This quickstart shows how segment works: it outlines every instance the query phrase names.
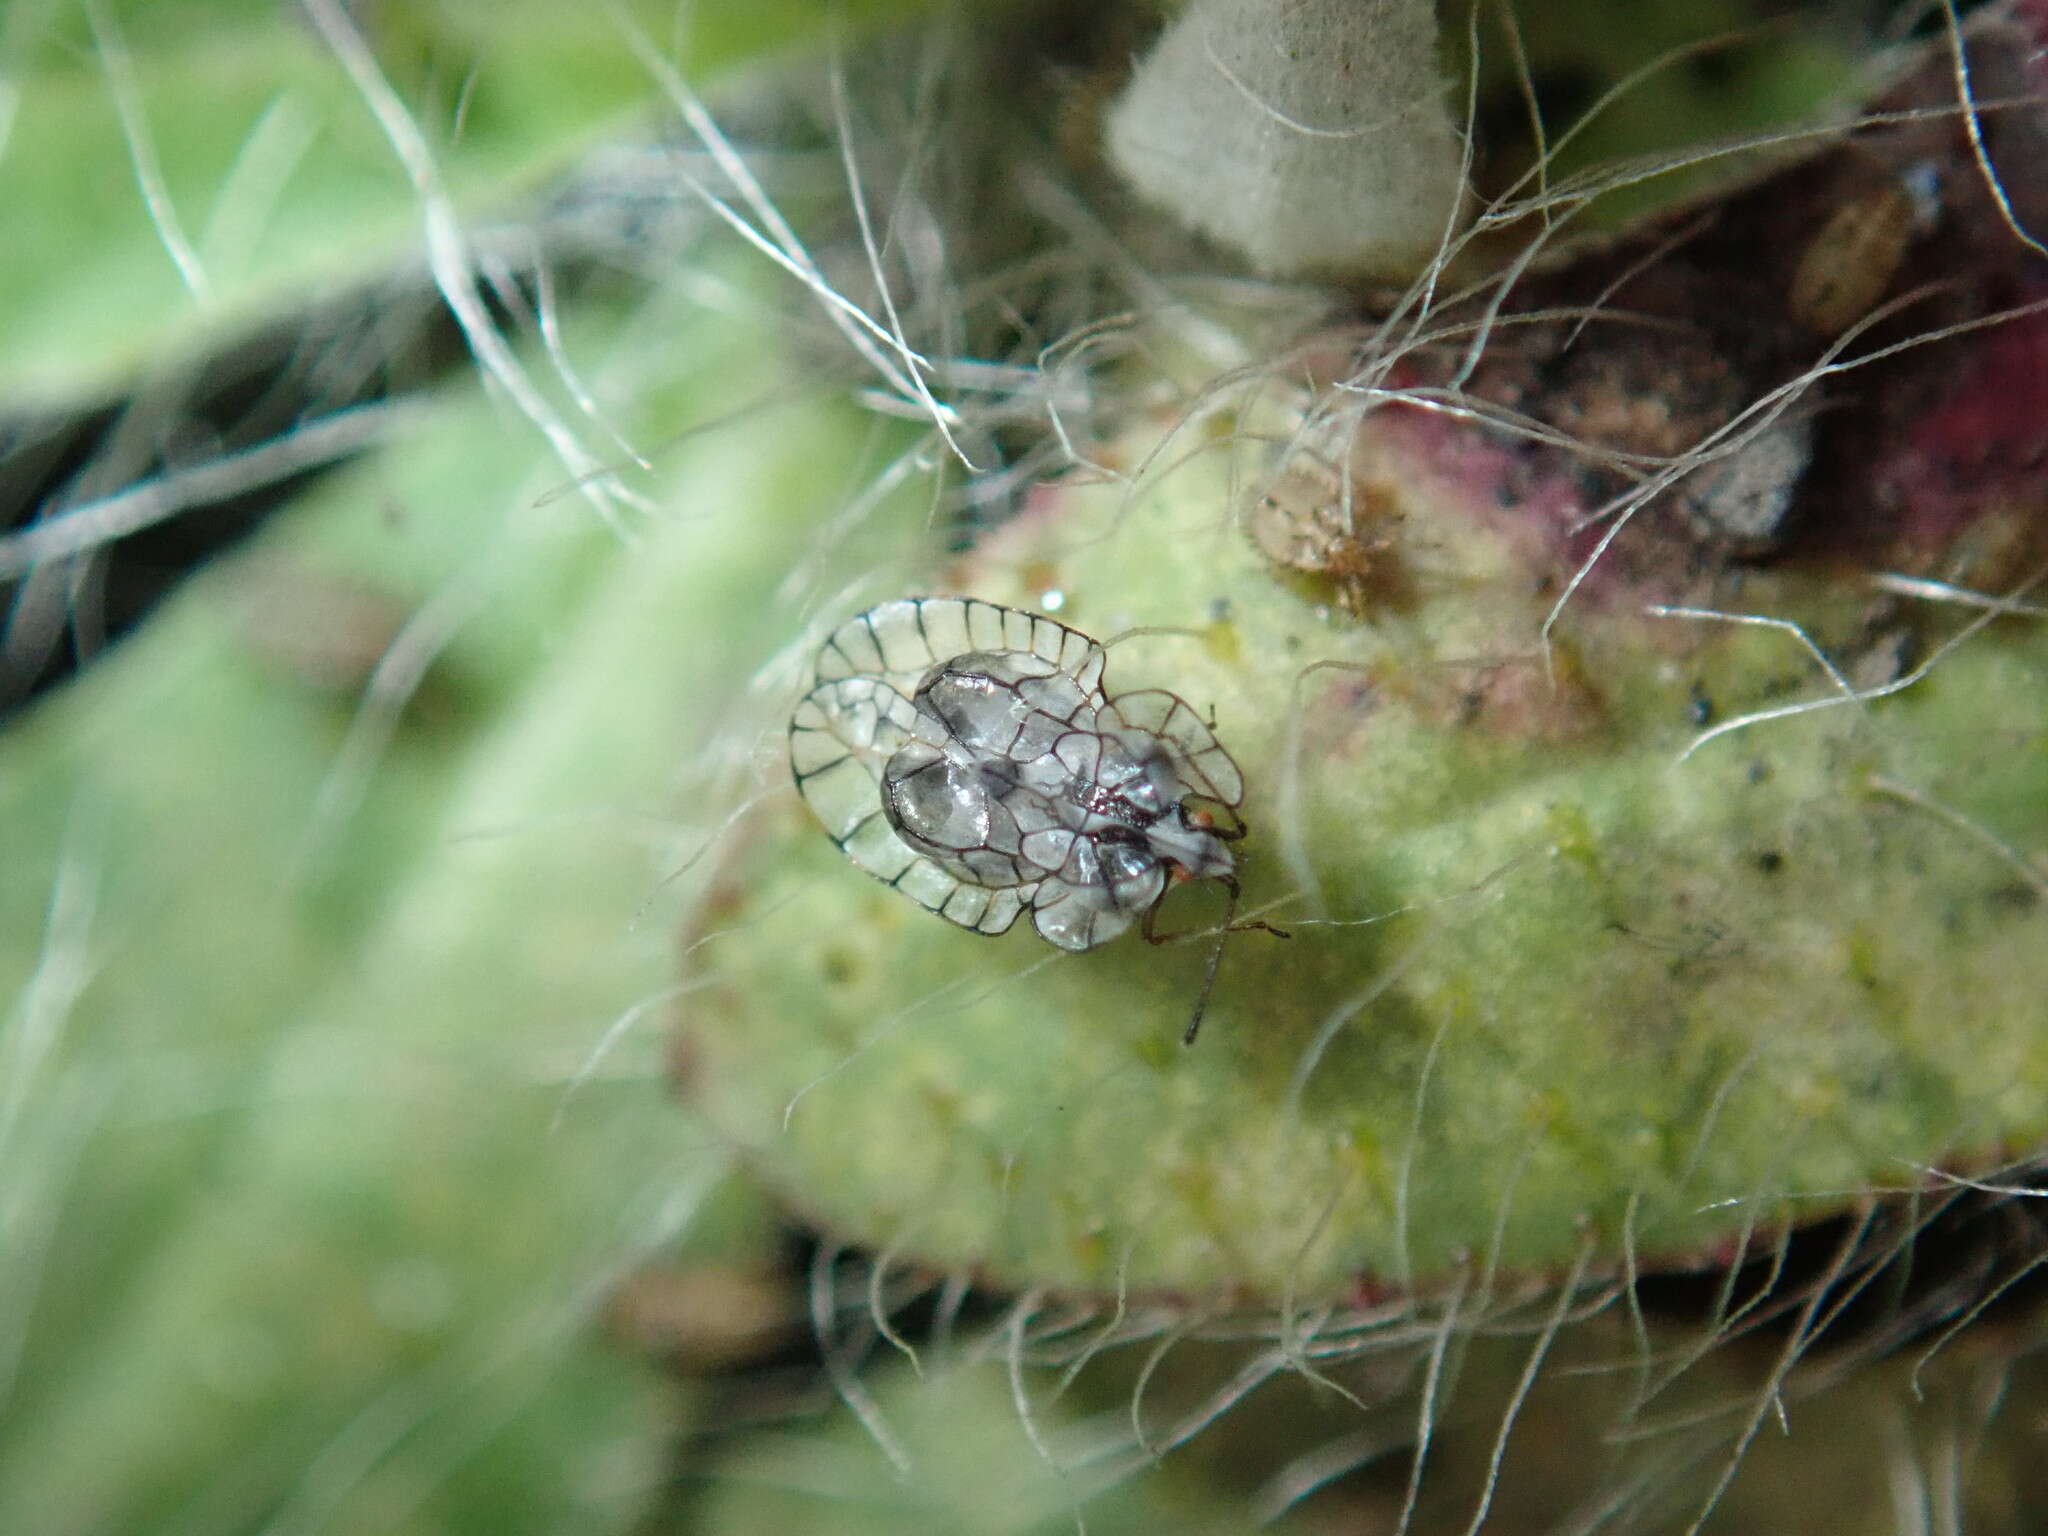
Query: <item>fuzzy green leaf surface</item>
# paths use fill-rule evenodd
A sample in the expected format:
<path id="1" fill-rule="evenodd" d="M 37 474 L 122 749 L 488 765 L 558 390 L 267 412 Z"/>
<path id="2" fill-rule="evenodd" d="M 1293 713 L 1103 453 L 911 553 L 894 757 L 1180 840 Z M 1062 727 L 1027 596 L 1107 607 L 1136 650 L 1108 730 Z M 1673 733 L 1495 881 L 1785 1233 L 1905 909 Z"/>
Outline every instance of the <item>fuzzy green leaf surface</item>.
<path id="1" fill-rule="evenodd" d="M 799 1530 L 819 1536 L 1050 1536 L 1084 1521 L 1087 1529 L 1115 1536 L 1170 1530 L 1217 1536 L 1252 1528 L 1244 1514 L 1197 1479 L 1151 1469 L 1151 1476 L 1131 1476 L 1139 1456 L 1101 1454 L 1109 1442 L 1104 1420 L 1091 1423 L 1069 1405 L 1041 1404 L 1024 1420 L 1001 1362 L 943 1363 L 916 1377 L 906 1368 L 876 1373 L 870 1425 L 843 1411 L 819 1424 L 741 1443 L 705 1467 L 706 1482 L 687 1529 L 712 1536 L 770 1536 Z"/>
<path id="2" fill-rule="evenodd" d="M 1056 589 L 1061 620 L 1109 640 L 1108 691 L 1167 686 L 1213 718 L 1249 783 L 1241 857 L 1248 907 L 1293 932 L 1233 936 L 1199 1044 L 1181 1050 L 1209 940 L 1151 950 L 1133 934 L 1078 956 L 1052 952 L 1022 925 L 998 940 L 957 930 L 847 866 L 792 796 L 761 811 L 689 1015 L 698 1099 L 796 1202 L 831 1229 L 880 1249 L 1025 1285 L 1310 1298 L 1443 1283 L 1473 1266 L 1553 1273 L 1592 1243 L 1601 1266 L 1695 1261 L 1748 1232 L 1833 1209 L 1862 1189 L 1912 1187 L 1931 1165 L 2027 1147 L 2048 1130 L 2048 1039 L 2039 1028 L 2048 964 L 2038 851 L 2048 844 L 2048 628 L 2032 617 L 1978 625 L 1922 613 L 1927 675 L 1880 698 L 1851 703 L 1790 629 L 1649 612 L 1653 583 L 1589 582 L 1539 645 L 1560 570 L 1532 513 L 1499 500 L 1442 445 L 1397 459 L 1399 588 L 1350 618 L 1263 562 L 1234 522 L 1253 482 L 1227 451 L 1183 436 L 1126 443 L 1110 462 L 1174 465 L 1140 485 L 1057 485 L 936 585 L 1028 608 Z M 1788 620 L 1853 667 L 1871 590 L 1854 572 L 1793 567 L 1741 573 L 1691 601 Z M 1213 925 L 1221 899 L 1197 884 L 1167 897 L 1166 929 Z M 1820 706 L 1699 741 L 1703 698 L 1725 719 L 1804 700 Z"/>
<path id="3" fill-rule="evenodd" d="M 12 109 L 0 124 L 0 197 L 9 232 L 0 253 L 0 386 L 16 396 L 102 389 L 125 371 L 219 339 L 223 330 L 393 263 L 412 260 L 420 242 L 422 200 L 365 100 L 299 7 L 233 0 L 102 6 L 98 37 L 80 6 L 25 0 L 0 18 L 0 54 Z M 489 219 L 604 135 L 636 137 L 666 99 L 636 41 L 705 71 L 801 41 L 824 17 L 802 2 L 709 8 L 678 36 L 673 7 L 648 0 L 592 15 L 529 2 L 483 7 L 450 1 L 365 12 L 358 23 L 434 160 L 436 175 L 464 215 Z M 855 21 L 910 8 L 886 1 L 849 8 Z M 193 260 L 187 273 L 171 249 L 180 239 Z"/>
<path id="4" fill-rule="evenodd" d="M 727 1158 L 668 1098 L 657 1018 L 674 980 L 667 881 L 714 825 L 684 783 L 709 728 L 778 634 L 762 604 L 872 436 L 850 411 L 788 400 L 772 416 L 779 456 L 742 432 L 705 432 L 662 458 L 658 516 L 627 533 L 609 527 L 475 385 L 438 402 L 428 431 L 323 488 L 247 550 L 195 577 L 148 629 L 0 736 L 0 961 L 7 1090 L 1 1112 L 0 1386 L 12 1430 L 0 1451 L 0 1526 L 10 1530 L 619 1529 L 657 1482 L 670 1424 L 650 1377 L 594 1327 L 607 1291 L 641 1255 L 666 1252 L 727 1172 Z M 701 325 L 688 346 L 645 337 L 661 406 L 623 424 L 659 435 L 730 412 L 730 391 L 774 387 L 771 348 Z M 569 330 L 571 347 L 616 346 L 595 323 Z"/>

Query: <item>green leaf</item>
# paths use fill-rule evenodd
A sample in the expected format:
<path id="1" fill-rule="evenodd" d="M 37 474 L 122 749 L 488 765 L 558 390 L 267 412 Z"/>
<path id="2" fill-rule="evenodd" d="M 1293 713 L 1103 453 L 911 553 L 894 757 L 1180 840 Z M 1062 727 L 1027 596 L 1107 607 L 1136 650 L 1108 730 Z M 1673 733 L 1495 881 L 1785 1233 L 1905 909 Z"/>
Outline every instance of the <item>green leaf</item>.
<path id="1" fill-rule="evenodd" d="M 956 929 L 847 865 L 792 794 L 760 808 L 741 858 L 747 898 L 700 956 L 706 990 L 688 1010 L 701 1107 L 803 1210 L 850 1240 L 1019 1286 L 1340 1299 L 1360 1285 L 1435 1286 L 1476 1265 L 1555 1274 L 1592 1238 L 1600 1265 L 1686 1264 L 1749 1230 L 1826 1214 L 1863 1188 L 1911 1186 L 1928 1166 L 1979 1163 L 2048 1132 L 2041 850 L 2048 842 L 2048 702 L 2031 682 L 2048 664 L 2048 627 L 2031 618 L 1968 630 L 1946 610 L 1917 613 L 1920 655 L 1956 638 L 1922 680 L 1876 702 L 1851 705 L 1791 631 L 1646 615 L 1654 591 L 1590 588 L 1564 607 L 1547 656 L 1534 644 L 1562 580 L 1540 507 L 1495 498 L 1496 451 L 1479 440 L 1403 450 L 1387 428 L 1391 595 L 1356 620 L 1333 613 L 1263 561 L 1228 510 L 1259 472 L 1221 445 L 1137 431 L 1102 460 L 1173 467 L 1137 488 L 1073 477 L 987 541 L 947 582 L 952 589 L 1031 609 L 1056 588 L 1062 620 L 1109 640 L 1109 691 L 1166 686 L 1215 719 L 1249 786 L 1240 856 L 1248 906 L 1294 933 L 1233 936 L 1199 1044 L 1175 1044 L 1198 1002 L 1208 940 L 1152 950 L 1133 934 L 1077 956 L 1052 951 L 1022 924 L 998 940 Z M 1741 610 L 1790 618 L 1853 665 L 1871 589 L 1852 573 L 1791 563 L 1741 574 Z M 1729 718 L 1807 699 L 1820 706 L 1691 746 L 1697 688 Z M 1169 895 L 1162 927 L 1201 929 L 1223 910 L 1197 887 Z"/>
<path id="2" fill-rule="evenodd" d="M 0 995 L 19 999 L 0 1148 L 7 1240 L 0 1252 L 0 1318 L 22 1353 L 0 1357 L 11 1434 L 0 1456 L 0 1526 L 10 1529 L 302 1528 L 547 1530 L 619 1528 L 658 1480 L 668 1429 L 639 1367 L 593 1338 L 593 1311 L 638 1255 L 664 1250 L 726 1176 L 726 1156 L 670 1102 L 658 1063 L 673 981 L 671 880 L 717 824 L 693 765 L 748 671 L 782 634 L 766 599 L 873 440 L 855 412 L 805 399 L 687 439 L 650 483 L 662 510 L 621 535 L 471 385 L 442 401 L 430 428 L 375 463 L 335 477 L 248 550 L 195 578 L 146 632 L 0 735 L 0 820 L 10 831 L 0 886 Z M 627 328 L 608 338 L 669 370 L 668 417 L 631 423 L 664 437 L 778 385 L 773 348 L 708 323 L 684 346 Z M 367 671 L 387 654 L 422 671 L 397 716 L 378 725 Z"/>
<path id="3" fill-rule="evenodd" d="M 231 0 L 106 7 L 98 39 L 81 8 L 24 0 L 0 28 L 0 55 L 14 108 L 0 134 L 0 198 L 9 231 L 0 254 L 0 389 L 17 398 L 101 390 L 127 372 L 218 341 L 223 332 L 389 265 L 413 260 L 420 241 L 422 205 L 369 106 L 298 6 Z M 635 39 L 704 71 L 805 40 L 826 23 L 826 11 L 802 0 L 704 8 L 680 38 L 667 0 L 638 0 L 614 14 L 573 12 L 534 0 L 480 7 L 457 0 L 362 11 L 359 25 L 410 112 L 455 205 L 473 218 L 498 215 L 601 138 L 642 137 L 669 106 Z M 871 0 L 843 9 L 852 22 L 908 11 L 913 0 Z M 190 287 L 172 248 L 182 239 L 200 289 Z M 153 215 L 138 170 L 138 154 L 160 201 Z"/>

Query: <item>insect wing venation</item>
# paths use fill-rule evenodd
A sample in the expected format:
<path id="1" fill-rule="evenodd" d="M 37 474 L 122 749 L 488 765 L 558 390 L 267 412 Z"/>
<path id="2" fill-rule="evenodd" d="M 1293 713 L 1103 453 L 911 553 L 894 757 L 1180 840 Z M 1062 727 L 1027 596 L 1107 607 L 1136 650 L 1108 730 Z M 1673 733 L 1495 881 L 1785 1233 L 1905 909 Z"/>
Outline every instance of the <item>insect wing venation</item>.
<path id="1" fill-rule="evenodd" d="M 1052 620 L 970 598 L 904 598 L 881 603 L 841 625 L 821 648 L 814 680 L 821 683 L 848 676 L 868 676 L 888 680 L 908 696 L 928 671 L 943 662 L 967 652 L 1014 650 L 1039 655 L 1091 693 L 1099 688 L 1104 658 L 1101 646 L 1092 639 Z"/>
<path id="2" fill-rule="evenodd" d="M 1201 717 L 1177 695 L 1165 690 L 1139 690 L 1115 696 L 1107 708 L 1127 729 L 1156 738 L 1167 746 L 1187 790 L 1230 808 L 1242 803 L 1244 791 L 1242 776 L 1233 759 Z"/>
<path id="3" fill-rule="evenodd" d="M 1235 807 L 1244 790 L 1236 765 L 1195 711 L 1170 691 L 1143 690 L 1111 698 L 1103 691 L 1104 647 L 1085 635 L 1046 617 L 971 598 L 905 598 L 882 603 L 839 626 L 819 650 L 812 690 L 796 708 L 790 727 L 790 761 L 799 789 L 834 841 L 855 865 L 959 926 L 986 934 L 1002 933 L 1027 909 L 1041 938 L 1065 950 L 1086 951 L 1125 931 L 1164 894 L 1171 854 L 1129 837 L 1124 825 L 1153 825 L 1160 813 L 1123 807 L 1152 778 L 1140 765 L 1163 759 L 1173 778 L 1160 786 Z"/>

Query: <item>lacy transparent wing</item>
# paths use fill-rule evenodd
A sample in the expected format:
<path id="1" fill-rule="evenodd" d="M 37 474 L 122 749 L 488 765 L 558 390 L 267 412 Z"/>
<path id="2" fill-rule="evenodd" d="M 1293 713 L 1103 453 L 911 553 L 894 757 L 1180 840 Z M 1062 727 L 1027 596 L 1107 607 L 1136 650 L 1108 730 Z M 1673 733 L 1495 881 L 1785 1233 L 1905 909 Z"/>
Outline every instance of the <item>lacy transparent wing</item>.
<path id="1" fill-rule="evenodd" d="M 1033 926 L 1042 939 L 1071 952 L 1085 952 L 1123 933 L 1137 918 L 1141 912 L 1096 905 L 1074 888 L 1048 880 L 1033 903 Z"/>
<path id="2" fill-rule="evenodd" d="M 850 677 L 819 685 L 800 702 L 791 719 L 788 754 L 797 788 L 834 842 L 861 868 L 883 880 L 896 880 L 914 854 L 898 840 L 882 815 L 880 788 L 886 762 L 913 738 L 916 716 L 910 700 L 884 682 L 868 677 Z"/>
<path id="3" fill-rule="evenodd" d="M 819 684 L 797 705 L 788 734 L 791 768 L 798 790 L 835 844 L 858 868 L 960 926 L 991 935 L 1006 931 L 1029 902 L 1036 885 L 1000 889 L 964 882 L 905 843 L 890 825 L 883 807 L 882 786 L 887 763 L 904 746 L 926 734 L 909 699 L 887 682 L 871 676 L 853 676 Z"/>
<path id="4" fill-rule="evenodd" d="M 991 775 L 982 761 L 961 758 L 951 746 L 943 751 L 920 741 L 890 760 L 881 787 L 884 814 L 903 842 L 963 883 L 993 889 L 1037 884 L 1049 871 L 1032 866 L 1019 855 L 1026 830 L 1040 823 L 1050 824 L 1051 809 L 1006 775 Z"/>
<path id="5" fill-rule="evenodd" d="M 1021 651 L 1042 657 L 1090 693 L 1099 689 L 1104 660 L 1103 647 L 1087 636 L 1045 617 L 974 599 L 934 597 L 897 599 L 877 605 L 840 626 L 823 644 L 815 667 L 815 681 L 822 684 L 839 678 L 864 676 L 886 680 L 908 696 L 932 667 L 968 652 Z"/>
<path id="6" fill-rule="evenodd" d="M 1035 886 L 994 889 L 956 882 L 954 891 L 941 906 L 928 908 L 958 925 L 986 935 L 998 935 L 1008 931 L 1036 891 Z"/>
<path id="7" fill-rule="evenodd" d="M 1163 750 L 1186 792 L 1231 807 L 1244 790 L 1237 766 L 1194 710 L 1169 691 L 1140 690 L 1109 701 L 1102 690 L 1105 651 L 1096 641 L 1051 619 L 973 598 L 902 598 L 875 606 L 835 629 L 818 653 L 812 690 L 798 707 L 790 729 L 790 760 L 799 788 L 833 840 L 856 866 L 960 926 L 988 934 L 1005 932 L 1026 909 L 1043 939 L 1068 950 L 1090 949 L 1128 928 L 1162 893 L 1167 873 L 1154 847 L 1133 867 L 1111 870 L 1121 847 L 1076 817 L 1079 791 L 1104 778 L 1105 753 L 1124 763 L 1123 783 L 1146 755 Z"/>
<path id="8" fill-rule="evenodd" d="M 992 888 L 958 880 L 930 860 L 919 856 L 904 877 L 888 883 L 925 907 L 957 925 L 985 935 L 999 935 L 1010 928 L 1038 890 L 1035 885 Z"/>
<path id="9" fill-rule="evenodd" d="M 1159 738 L 1174 756 L 1176 766 L 1189 792 L 1229 807 L 1238 807 L 1244 796 L 1243 778 L 1234 760 L 1194 709 L 1176 695 L 1167 690 L 1139 690 L 1114 696 L 1108 703 L 1106 710 L 1127 728 Z"/>

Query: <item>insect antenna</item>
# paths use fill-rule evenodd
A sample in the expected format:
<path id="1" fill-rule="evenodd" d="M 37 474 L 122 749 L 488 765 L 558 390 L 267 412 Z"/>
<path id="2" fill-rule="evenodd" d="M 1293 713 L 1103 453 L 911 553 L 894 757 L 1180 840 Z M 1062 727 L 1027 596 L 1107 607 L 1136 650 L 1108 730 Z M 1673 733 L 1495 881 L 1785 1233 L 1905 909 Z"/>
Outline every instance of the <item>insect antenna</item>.
<path id="1" fill-rule="evenodd" d="M 1239 887 L 1234 879 L 1227 882 L 1229 899 L 1225 922 L 1218 932 L 1206 965 L 1200 993 L 1182 1040 L 1183 1047 L 1190 1047 L 1194 1043 L 1204 1016 L 1219 969 L 1225 943 L 1229 935 L 1239 900 Z"/>
<path id="2" fill-rule="evenodd" d="M 1263 931 L 1282 939 L 1290 938 L 1292 934 L 1261 919 L 1240 923 L 1236 919 L 1241 900 L 1241 885 L 1233 875 L 1216 877 L 1227 891 L 1227 905 L 1224 920 L 1216 932 L 1216 940 L 1206 964 L 1200 993 L 1182 1040 L 1183 1047 L 1193 1045 L 1202 1024 L 1219 969 L 1225 943 L 1233 932 Z M 1141 931 L 1148 943 L 1159 944 L 1170 942 L 1181 936 L 1177 934 L 1162 935 L 1156 932 L 1154 922 L 1160 903 L 1156 902 L 1146 913 Z"/>

